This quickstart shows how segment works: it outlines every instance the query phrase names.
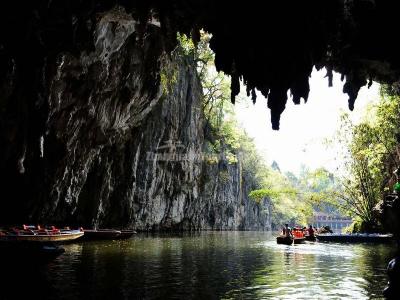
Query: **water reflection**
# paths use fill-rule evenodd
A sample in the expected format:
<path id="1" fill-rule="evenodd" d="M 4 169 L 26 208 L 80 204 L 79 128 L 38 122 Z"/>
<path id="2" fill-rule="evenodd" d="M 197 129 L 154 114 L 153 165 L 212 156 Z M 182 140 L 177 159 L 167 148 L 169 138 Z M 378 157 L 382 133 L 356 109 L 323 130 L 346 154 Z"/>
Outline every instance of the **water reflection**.
<path id="1" fill-rule="evenodd" d="M 361 299 L 380 298 L 382 290 L 386 282 L 385 268 L 388 260 L 394 253 L 394 248 L 387 245 L 349 245 L 314 243 L 293 246 L 277 245 L 270 233 L 246 232 L 207 232 L 201 234 L 176 237 L 166 236 L 149 236 L 141 235 L 126 241 L 88 242 L 66 245 L 66 253 L 51 261 L 7 261 L 2 264 L 1 275 L 6 286 L 16 282 L 23 282 L 24 289 L 0 294 L 0 299 L 18 299 L 27 294 L 32 298 L 47 299 L 155 299 L 165 298 L 186 299 L 190 298 L 205 299 L 279 299 L 342 298 Z"/>

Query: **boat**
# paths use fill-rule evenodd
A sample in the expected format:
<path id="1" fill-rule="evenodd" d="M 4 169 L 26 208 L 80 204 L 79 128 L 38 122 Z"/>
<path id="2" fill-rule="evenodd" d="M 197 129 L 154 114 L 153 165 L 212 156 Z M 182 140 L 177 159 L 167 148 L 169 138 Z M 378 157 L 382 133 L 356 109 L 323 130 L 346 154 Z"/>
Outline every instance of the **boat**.
<path id="1" fill-rule="evenodd" d="M 123 233 L 119 230 L 109 229 L 83 229 L 84 234 L 85 232 L 84 239 L 87 240 L 100 240 L 111 239 L 115 239 L 119 238 L 122 234 Z"/>
<path id="2" fill-rule="evenodd" d="M 34 259 L 46 259 L 55 257 L 65 252 L 65 249 L 57 245 L 61 242 L 65 242 L 74 240 L 80 238 L 84 233 L 79 230 L 62 230 L 58 229 L 53 226 L 49 228 L 22 225 L 24 226 L 21 228 L 14 227 L 10 229 L 0 229 L 0 251 L 1 255 L 9 257 L 15 256 L 19 258 Z"/>
<path id="3" fill-rule="evenodd" d="M 117 239 L 128 239 L 133 236 L 133 235 L 137 233 L 135 230 L 121 230 L 120 229 L 121 233 L 118 237 L 117 235 Z"/>
<path id="4" fill-rule="evenodd" d="M 305 242 L 305 238 L 303 229 L 295 227 L 292 231 L 293 237 L 293 243 L 296 244 L 300 244 Z"/>
<path id="5" fill-rule="evenodd" d="M 84 238 L 87 240 L 94 240 L 99 239 L 97 240 L 114 239 L 127 239 L 131 237 L 135 234 L 136 234 L 136 231 L 131 229 L 120 230 L 112 229 L 83 229 L 85 236 Z"/>
<path id="6" fill-rule="evenodd" d="M 328 242 L 351 243 L 389 243 L 393 241 L 394 239 L 392 234 L 340 234 L 331 233 L 327 234 L 317 234 L 316 236 L 318 240 L 319 241 Z"/>
<path id="7" fill-rule="evenodd" d="M 305 242 L 305 238 L 303 237 L 293 237 L 295 238 L 284 236 L 279 236 L 275 239 L 277 240 L 277 244 L 283 244 L 287 245 L 296 244 L 300 244 Z"/>
<path id="8" fill-rule="evenodd" d="M 277 244 L 282 244 L 291 245 L 293 242 L 293 238 L 286 236 L 279 236 L 275 239 L 277 240 Z"/>
<path id="9" fill-rule="evenodd" d="M 316 241 L 316 236 L 314 235 L 310 236 L 312 235 L 305 235 L 305 240 L 308 241 Z"/>
<path id="10" fill-rule="evenodd" d="M 296 237 L 293 239 L 293 243 L 296 244 L 301 244 L 305 242 L 306 238 L 304 237 Z"/>
<path id="11" fill-rule="evenodd" d="M 1 231 L 0 238 L 0 242 L 34 242 L 38 243 L 59 242 L 66 242 L 78 239 L 84 235 L 84 232 L 80 230 L 60 230 L 53 227 L 51 230 L 46 229 L 42 228 L 37 229 L 32 226 L 24 226 L 23 229 L 13 228 L 10 230 L 5 231 Z"/>

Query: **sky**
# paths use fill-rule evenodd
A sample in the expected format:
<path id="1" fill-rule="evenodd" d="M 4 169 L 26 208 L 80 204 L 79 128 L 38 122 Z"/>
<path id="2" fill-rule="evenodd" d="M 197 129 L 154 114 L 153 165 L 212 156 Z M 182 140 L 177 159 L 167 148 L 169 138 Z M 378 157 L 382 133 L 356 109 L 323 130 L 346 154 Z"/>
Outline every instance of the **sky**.
<path id="1" fill-rule="evenodd" d="M 267 100 L 258 92 L 257 101 L 254 106 L 249 98 L 236 104 L 235 109 L 239 123 L 243 126 L 249 135 L 254 141 L 259 152 L 270 165 L 275 160 L 283 172 L 290 171 L 298 175 L 302 164 L 314 169 L 320 167 L 324 167 L 332 172 L 340 170 L 340 161 L 336 159 L 337 151 L 327 146 L 324 140 L 333 138 L 339 126 L 340 115 L 344 112 L 349 112 L 351 120 L 355 123 L 359 122 L 364 113 L 368 103 L 379 101 L 379 85 L 374 82 L 370 88 L 365 87 L 361 89 L 355 104 L 355 109 L 351 112 L 348 108 L 348 96 L 342 92 L 344 82 L 340 82 L 340 75 L 336 73 L 333 79 L 333 87 L 328 87 L 328 83 L 325 70 L 318 71 L 314 69 L 310 81 L 310 94 L 306 105 L 302 99 L 301 105 L 294 105 L 289 97 L 285 110 L 281 116 L 279 132 L 271 129 L 270 111 L 267 107 Z"/>

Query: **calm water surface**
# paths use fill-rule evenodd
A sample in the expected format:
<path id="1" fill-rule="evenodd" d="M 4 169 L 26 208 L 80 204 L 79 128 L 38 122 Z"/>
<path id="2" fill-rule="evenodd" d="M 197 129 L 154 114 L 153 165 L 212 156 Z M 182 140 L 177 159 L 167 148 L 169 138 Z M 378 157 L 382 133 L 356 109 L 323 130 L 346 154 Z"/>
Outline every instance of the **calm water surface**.
<path id="1" fill-rule="evenodd" d="M 277 245 L 271 233 L 255 232 L 206 232 L 194 235 L 172 236 L 154 236 L 138 235 L 130 240 L 85 242 L 65 245 L 66 253 L 52 260 L 46 261 L 21 261 L 11 258 L 2 258 L 0 299 L 20 299 L 27 296 L 31 299 L 113 299 L 254 299 L 382 299 L 381 292 L 387 281 L 385 270 L 387 263 L 394 254 L 394 246 L 386 245 L 310 243 L 292 246 Z M 9 289 L 17 284 L 18 288 Z"/>

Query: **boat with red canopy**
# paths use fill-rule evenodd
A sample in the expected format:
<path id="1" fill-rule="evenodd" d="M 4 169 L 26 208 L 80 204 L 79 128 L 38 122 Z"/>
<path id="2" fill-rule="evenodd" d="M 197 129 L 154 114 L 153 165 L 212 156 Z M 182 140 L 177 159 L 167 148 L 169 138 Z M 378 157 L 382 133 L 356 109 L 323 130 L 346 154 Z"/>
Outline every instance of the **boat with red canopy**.
<path id="1" fill-rule="evenodd" d="M 75 230 L 71 230 L 68 228 L 63 229 L 59 229 L 54 226 L 48 227 L 27 225 L 23 225 L 22 228 L 15 227 L 5 230 L 0 230 L 0 242 L 47 242 L 66 242 L 78 239 L 84 235 L 83 231 L 79 229 Z"/>

